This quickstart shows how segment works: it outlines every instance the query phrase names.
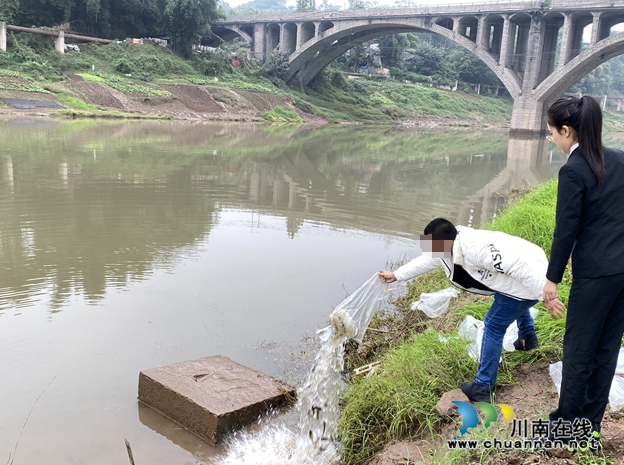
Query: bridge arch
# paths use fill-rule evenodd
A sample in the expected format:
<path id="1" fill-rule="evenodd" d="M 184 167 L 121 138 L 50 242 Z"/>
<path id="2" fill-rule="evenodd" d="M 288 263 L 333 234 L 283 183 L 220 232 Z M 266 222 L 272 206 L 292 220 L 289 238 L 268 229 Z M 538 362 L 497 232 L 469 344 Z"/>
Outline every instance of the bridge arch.
<path id="1" fill-rule="evenodd" d="M 605 62 L 619 55 L 624 54 L 624 32 L 620 32 L 603 39 L 595 44 L 590 46 L 569 62 L 563 66 L 559 68 L 545 79 L 541 83 L 535 90 L 534 96 L 538 102 L 548 102 L 562 94 L 590 72 Z"/>
<path id="2" fill-rule="evenodd" d="M 250 27 L 241 27 L 233 25 L 225 25 L 217 24 L 210 29 L 209 35 L 202 38 L 202 45 L 212 46 L 215 47 L 220 45 L 225 42 L 229 42 L 238 37 L 240 37 L 251 45 L 253 42 L 253 29 Z"/>
<path id="3" fill-rule="evenodd" d="M 299 82 L 305 85 L 309 84 L 316 75 L 331 62 L 351 48 L 362 43 L 387 35 L 410 32 L 433 33 L 445 36 L 476 55 L 498 76 L 514 99 L 521 93 L 521 87 L 518 79 L 505 72 L 504 68 L 490 51 L 484 49 L 477 44 L 477 32 L 481 25 L 476 16 L 465 17 L 456 22 L 453 18 L 442 16 L 425 21 L 411 18 L 397 18 L 393 21 L 350 21 L 348 25 L 343 26 L 339 24 L 328 30 L 322 36 L 318 36 L 316 41 L 310 40 L 306 42 L 290 56 L 290 73 L 286 79 L 292 82 Z M 491 20 L 497 24 L 498 17 Z M 459 29 L 453 26 L 459 24 Z M 488 34 L 488 44 L 490 38 Z"/>

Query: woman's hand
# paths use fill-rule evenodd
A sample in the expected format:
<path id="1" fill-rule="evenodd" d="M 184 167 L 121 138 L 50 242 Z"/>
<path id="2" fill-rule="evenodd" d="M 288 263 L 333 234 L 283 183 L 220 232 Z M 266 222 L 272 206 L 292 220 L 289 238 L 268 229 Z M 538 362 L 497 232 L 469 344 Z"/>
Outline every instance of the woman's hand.
<path id="1" fill-rule="evenodd" d="M 557 284 L 547 280 L 545 285 L 543 289 L 543 299 L 544 303 L 546 303 L 557 298 L 558 296 L 557 288 Z"/>
<path id="2" fill-rule="evenodd" d="M 557 299 L 553 299 L 548 302 L 544 301 L 544 305 L 549 312 L 553 319 L 557 320 L 563 317 L 565 312 L 565 307 L 563 303 Z"/>
<path id="3" fill-rule="evenodd" d="M 397 280 L 393 272 L 389 271 L 380 271 L 379 270 L 378 275 L 379 276 L 381 281 L 385 283 L 391 283 L 397 281 Z"/>

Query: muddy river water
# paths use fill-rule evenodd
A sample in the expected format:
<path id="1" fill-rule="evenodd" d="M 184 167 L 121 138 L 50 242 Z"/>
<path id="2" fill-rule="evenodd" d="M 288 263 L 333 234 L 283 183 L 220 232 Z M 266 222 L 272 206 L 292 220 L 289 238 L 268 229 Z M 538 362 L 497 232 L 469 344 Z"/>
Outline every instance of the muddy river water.
<path id="1" fill-rule="evenodd" d="M 7 460 L 17 447 L 14 464 L 97 464 L 128 463 L 123 439 L 130 440 L 138 464 L 174 464 L 203 463 L 219 452 L 136 401 L 138 373 L 143 369 L 219 354 L 266 373 L 297 382 L 305 365 L 307 337 L 324 325 L 332 308 L 376 271 L 418 253 L 413 240 L 431 218 L 441 216 L 477 227 L 484 218 L 491 218 L 502 200 L 492 194 L 512 186 L 531 185 L 556 175 L 566 156 L 543 140 L 509 140 L 506 133 L 486 130 L 428 131 L 355 126 L 331 126 L 323 128 L 268 127 L 234 124 L 61 122 L 14 119 L 0 122 L 0 460 Z"/>

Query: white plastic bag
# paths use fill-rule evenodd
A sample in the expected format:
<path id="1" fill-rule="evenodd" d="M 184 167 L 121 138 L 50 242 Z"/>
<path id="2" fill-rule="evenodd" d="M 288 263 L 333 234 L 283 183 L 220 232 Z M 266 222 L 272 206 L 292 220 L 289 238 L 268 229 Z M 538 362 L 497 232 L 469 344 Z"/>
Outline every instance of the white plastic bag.
<path id="1" fill-rule="evenodd" d="M 624 408 L 624 378 L 615 374 L 611 387 L 609 397 L 609 402 L 611 409 L 615 410 L 619 410 Z"/>
<path id="2" fill-rule="evenodd" d="M 422 311 L 431 318 L 439 317 L 441 315 L 447 310 L 451 299 L 459 295 L 459 291 L 453 287 L 448 287 L 448 288 L 431 293 L 421 293 L 420 300 L 411 304 L 411 309 L 414 310 L 418 309 Z"/>
<path id="3" fill-rule="evenodd" d="M 616 373 L 624 375 L 624 348 L 620 348 L 618 358 L 616 369 Z"/>
<path id="4" fill-rule="evenodd" d="M 503 348 L 508 351 L 515 351 L 515 348 L 513 344 L 519 337 L 518 330 L 517 322 L 515 320 L 508 328 L 504 337 L 503 342 Z M 539 311 L 532 306 L 529 310 L 533 320 L 537 315 Z"/>
<path id="5" fill-rule="evenodd" d="M 624 377 L 617 375 L 624 375 L 624 348 L 620 348 L 619 352 L 615 375 L 611 387 L 609 397 L 609 403 L 612 409 L 617 410 L 624 408 Z"/>
<path id="6" fill-rule="evenodd" d="M 618 359 L 616 370 L 616 374 L 613 379 L 609 395 L 609 403 L 612 410 L 619 410 L 624 408 L 624 378 L 618 375 L 620 374 L 624 374 L 624 349 L 620 349 Z M 562 373 L 563 365 L 561 361 L 549 365 L 549 372 L 559 396 L 562 382 Z"/>
<path id="7" fill-rule="evenodd" d="M 339 304 L 329 316 L 329 321 L 333 331 L 333 337 L 348 337 L 356 340 L 361 343 L 365 332 L 375 312 L 388 296 L 388 285 L 382 282 L 376 273 L 345 300 Z"/>
<path id="8" fill-rule="evenodd" d="M 459 335 L 469 341 L 469 344 L 467 348 L 469 356 L 474 360 L 478 362 L 480 358 L 480 353 L 484 328 L 484 322 L 469 315 L 461 322 L 459 329 Z"/>
<path id="9" fill-rule="evenodd" d="M 562 380 L 562 362 L 560 361 L 549 365 L 549 373 L 552 380 L 555 385 L 558 395 L 560 395 L 560 392 Z"/>

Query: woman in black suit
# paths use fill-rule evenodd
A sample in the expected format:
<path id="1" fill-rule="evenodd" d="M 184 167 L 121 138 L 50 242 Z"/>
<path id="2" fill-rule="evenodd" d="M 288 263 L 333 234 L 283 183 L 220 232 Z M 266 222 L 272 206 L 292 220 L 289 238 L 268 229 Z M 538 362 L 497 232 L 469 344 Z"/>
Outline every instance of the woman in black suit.
<path id="1" fill-rule="evenodd" d="M 571 156 L 559 172 L 556 223 L 543 297 L 546 302 L 557 297 L 557 284 L 561 282 L 569 258 L 572 253 L 572 284 L 569 298 L 563 350 L 563 376 L 558 408 L 550 414 L 551 431 L 564 440 L 571 437 L 599 432 L 616 366 L 624 329 L 624 151 L 602 147 L 602 114 L 599 104 L 592 96 L 559 99 L 548 109 L 549 138 L 565 153 Z"/>

